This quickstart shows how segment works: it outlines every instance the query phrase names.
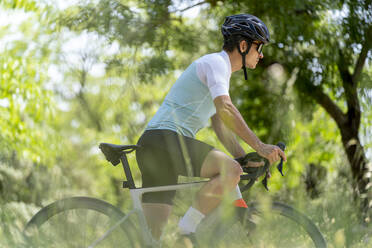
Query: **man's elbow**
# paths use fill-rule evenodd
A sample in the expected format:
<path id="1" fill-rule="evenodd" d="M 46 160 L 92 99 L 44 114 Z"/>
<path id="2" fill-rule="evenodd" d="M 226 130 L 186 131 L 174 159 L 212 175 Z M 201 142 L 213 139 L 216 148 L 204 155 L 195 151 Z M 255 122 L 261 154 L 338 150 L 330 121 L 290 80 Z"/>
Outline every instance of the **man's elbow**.
<path id="1" fill-rule="evenodd" d="M 216 108 L 216 112 L 219 118 L 226 124 L 228 124 L 225 122 L 231 121 L 234 115 L 233 114 L 233 108 L 232 104 L 227 103 L 225 104 L 224 104 L 217 109 Z"/>
<path id="2" fill-rule="evenodd" d="M 225 122 L 226 120 L 230 120 L 234 116 L 235 108 L 229 96 L 220 96 L 214 99 L 214 103 L 216 108 L 216 112 L 219 118 Z"/>

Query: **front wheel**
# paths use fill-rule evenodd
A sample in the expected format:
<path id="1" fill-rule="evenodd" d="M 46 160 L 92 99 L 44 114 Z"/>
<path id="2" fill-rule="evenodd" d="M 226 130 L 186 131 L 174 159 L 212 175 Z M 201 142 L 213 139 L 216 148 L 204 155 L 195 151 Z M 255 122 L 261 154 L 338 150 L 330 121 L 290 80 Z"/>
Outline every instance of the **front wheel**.
<path id="1" fill-rule="evenodd" d="M 248 204 L 249 208 L 237 208 L 236 211 L 230 211 L 231 207 L 223 208 L 206 220 L 204 225 L 200 229 L 201 235 L 197 236 L 203 244 L 210 244 L 214 247 L 255 247 L 259 248 L 263 247 L 268 248 L 282 247 L 291 248 L 307 247 L 323 248 L 327 247 L 324 237 L 316 226 L 308 217 L 291 207 L 282 203 L 276 202 L 270 204 L 262 205 L 255 202 Z"/>
<path id="2" fill-rule="evenodd" d="M 108 203 L 101 200 L 87 197 L 73 197 L 71 198 L 63 199 L 55 202 L 41 209 L 27 224 L 25 228 L 24 233 L 27 243 L 27 247 L 46 247 L 51 248 L 55 247 L 62 248 L 66 247 L 70 248 L 77 247 L 81 248 L 94 247 L 135 247 L 136 239 L 136 230 L 133 224 L 127 221 L 117 226 L 104 240 L 93 246 L 94 242 L 101 238 L 108 230 L 116 225 L 125 215 L 119 209 Z"/>
<path id="3" fill-rule="evenodd" d="M 326 248 L 327 246 L 325 239 L 315 224 L 305 215 L 291 207 L 285 204 L 277 202 L 273 202 L 270 206 L 266 206 L 256 203 L 250 203 L 248 208 L 243 218 L 241 219 L 245 230 L 248 232 L 247 237 L 254 246 L 255 247 L 307 247 Z"/>

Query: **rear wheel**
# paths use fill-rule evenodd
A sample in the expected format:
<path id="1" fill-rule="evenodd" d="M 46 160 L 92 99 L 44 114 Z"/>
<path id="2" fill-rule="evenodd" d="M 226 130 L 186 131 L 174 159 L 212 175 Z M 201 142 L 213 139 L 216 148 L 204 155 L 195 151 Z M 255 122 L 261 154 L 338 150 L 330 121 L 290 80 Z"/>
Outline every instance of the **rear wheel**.
<path id="1" fill-rule="evenodd" d="M 46 247 L 51 248 L 55 247 L 62 248 L 66 247 L 70 248 L 77 247 L 81 248 L 92 247 L 91 245 L 105 234 L 108 230 L 116 225 L 126 215 L 117 208 L 106 202 L 97 199 L 85 197 L 73 197 L 57 201 L 41 209 L 27 224 L 24 232 L 28 247 Z M 135 247 L 139 242 L 135 227 L 128 220 L 117 226 L 103 241 L 98 243 L 95 247 Z"/>

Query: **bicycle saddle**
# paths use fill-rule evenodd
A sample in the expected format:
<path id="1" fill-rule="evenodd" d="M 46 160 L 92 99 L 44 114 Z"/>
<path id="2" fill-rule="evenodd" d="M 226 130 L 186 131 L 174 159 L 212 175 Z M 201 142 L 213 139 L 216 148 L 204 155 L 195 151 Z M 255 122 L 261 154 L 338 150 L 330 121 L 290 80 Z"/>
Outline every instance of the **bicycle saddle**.
<path id="1" fill-rule="evenodd" d="M 136 145 L 118 145 L 106 143 L 100 143 L 99 147 L 105 156 L 105 158 L 115 166 L 120 163 L 120 158 L 124 152 L 126 154 L 132 152 L 138 148 L 140 147 Z"/>

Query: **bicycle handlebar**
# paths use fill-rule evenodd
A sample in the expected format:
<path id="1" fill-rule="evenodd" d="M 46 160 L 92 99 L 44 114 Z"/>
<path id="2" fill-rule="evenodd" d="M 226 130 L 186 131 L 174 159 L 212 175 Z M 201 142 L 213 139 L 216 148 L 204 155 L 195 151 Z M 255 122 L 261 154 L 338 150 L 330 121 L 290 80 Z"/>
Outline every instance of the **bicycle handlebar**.
<path id="1" fill-rule="evenodd" d="M 266 173 L 265 177 L 262 182 L 262 183 L 266 190 L 269 190 L 267 184 L 268 177 L 268 173 L 270 168 L 270 164 L 268 160 L 265 158 L 261 156 L 256 152 L 251 152 L 242 157 L 234 159 L 242 166 L 244 172 L 247 173 L 240 176 L 241 180 L 250 180 L 247 184 L 242 187 L 241 188 L 241 192 L 242 192 L 252 187 L 257 178 L 258 178 L 265 173 Z M 245 165 L 249 162 L 262 162 L 260 161 L 264 161 L 264 166 L 256 167 L 248 167 Z M 283 171 L 283 158 L 281 158 L 280 162 L 277 167 L 277 168 L 283 177 L 284 176 Z M 283 142 L 278 142 L 277 145 L 283 152 L 285 150 L 286 146 Z"/>

